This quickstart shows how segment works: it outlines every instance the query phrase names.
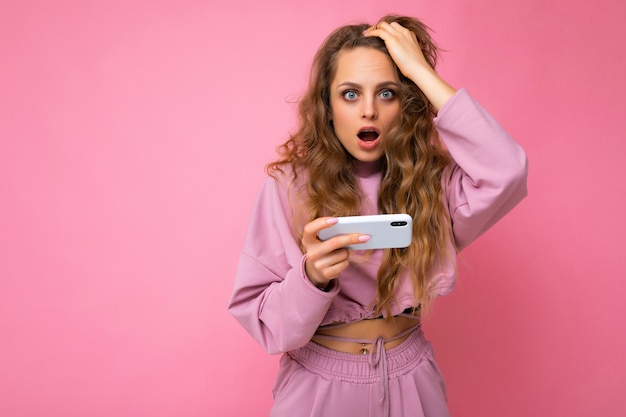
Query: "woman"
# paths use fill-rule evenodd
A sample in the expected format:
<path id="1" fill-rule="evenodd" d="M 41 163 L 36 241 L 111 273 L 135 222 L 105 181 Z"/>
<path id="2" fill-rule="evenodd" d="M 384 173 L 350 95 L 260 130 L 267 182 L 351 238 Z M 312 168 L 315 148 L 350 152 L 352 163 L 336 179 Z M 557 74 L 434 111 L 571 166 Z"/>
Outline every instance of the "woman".
<path id="1" fill-rule="evenodd" d="M 279 148 L 280 158 L 267 166 L 269 175 L 259 193 L 242 253 L 229 310 L 268 353 L 283 353 L 275 386 L 272 416 L 448 416 L 443 378 L 420 328 L 420 313 L 436 297 L 451 292 L 456 278 L 455 257 L 466 246 L 513 208 L 526 194 L 526 154 L 495 121 L 464 89 L 456 91 L 434 71 L 438 52 L 425 25 L 417 19 L 390 15 L 373 25 L 350 25 L 335 30 L 320 47 L 313 63 L 308 90 L 299 105 L 300 128 Z M 335 224 L 338 216 L 376 214 L 381 213 L 407 213 L 413 217 L 413 239 L 409 248 L 361 251 L 344 247 L 368 241 L 368 235 L 348 234 L 321 241 L 317 233 Z"/>

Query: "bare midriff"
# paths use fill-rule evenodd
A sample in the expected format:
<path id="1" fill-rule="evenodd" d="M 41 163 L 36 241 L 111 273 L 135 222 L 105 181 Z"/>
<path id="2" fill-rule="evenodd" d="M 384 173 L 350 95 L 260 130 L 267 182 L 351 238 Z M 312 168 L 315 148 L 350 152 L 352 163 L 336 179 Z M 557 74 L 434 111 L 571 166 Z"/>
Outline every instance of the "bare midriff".
<path id="1" fill-rule="evenodd" d="M 328 328 L 320 327 L 315 335 L 324 335 L 361 340 L 375 340 L 380 337 L 387 339 L 391 339 L 408 329 L 416 325 L 420 321 L 420 316 L 416 314 L 415 318 L 403 316 L 362 320 L 337 327 Z M 349 353 L 362 354 L 364 349 L 370 350 L 371 344 L 364 344 L 357 342 L 335 340 L 317 337 L 314 335 L 312 339 L 314 342 L 333 350 Z M 403 342 L 409 335 L 408 334 L 400 338 L 395 339 L 385 343 L 385 349 L 387 350 L 397 346 Z"/>

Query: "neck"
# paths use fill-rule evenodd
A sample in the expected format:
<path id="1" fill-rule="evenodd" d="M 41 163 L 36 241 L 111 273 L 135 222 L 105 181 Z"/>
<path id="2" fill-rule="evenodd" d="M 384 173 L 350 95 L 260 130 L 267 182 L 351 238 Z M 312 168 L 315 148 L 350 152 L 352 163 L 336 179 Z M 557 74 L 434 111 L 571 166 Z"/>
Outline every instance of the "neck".
<path id="1" fill-rule="evenodd" d="M 382 165 L 382 159 L 371 162 L 366 162 L 355 160 L 354 164 L 358 177 L 367 177 L 371 176 L 380 172 Z"/>

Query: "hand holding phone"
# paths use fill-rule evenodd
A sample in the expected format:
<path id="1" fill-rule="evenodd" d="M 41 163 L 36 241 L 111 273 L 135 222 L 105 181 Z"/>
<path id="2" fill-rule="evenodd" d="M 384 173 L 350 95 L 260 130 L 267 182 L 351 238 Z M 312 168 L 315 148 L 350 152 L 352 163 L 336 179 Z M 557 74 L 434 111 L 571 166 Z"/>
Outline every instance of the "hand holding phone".
<path id="1" fill-rule="evenodd" d="M 372 238 L 365 243 L 346 246 L 349 249 L 355 249 L 359 250 L 370 249 L 399 248 L 408 247 L 412 240 L 412 218 L 406 214 L 383 214 L 381 215 L 351 216 L 343 217 L 338 217 L 337 223 L 330 227 L 322 230 L 318 233 L 320 240 L 326 240 L 338 235 L 355 233 L 368 235 Z"/>

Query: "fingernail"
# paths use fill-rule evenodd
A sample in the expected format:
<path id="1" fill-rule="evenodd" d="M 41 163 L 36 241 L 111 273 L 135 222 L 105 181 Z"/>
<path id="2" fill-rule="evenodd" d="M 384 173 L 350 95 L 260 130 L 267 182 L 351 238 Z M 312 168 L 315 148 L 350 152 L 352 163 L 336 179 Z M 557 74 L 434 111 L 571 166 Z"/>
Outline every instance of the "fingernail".
<path id="1" fill-rule="evenodd" d="M 371 236 L 369 235 L 362 235 L 360 236 L 359 236 L 358 240 L 361 242 L 366 242 L 370 240 L 371 238 Z"/>
<path id="2" fill-rule="evenodd" d="M 337 223 L 338 219 L 336 218 L 329 218 L 326 220 L 327 224 L 333 224 Z"/>

